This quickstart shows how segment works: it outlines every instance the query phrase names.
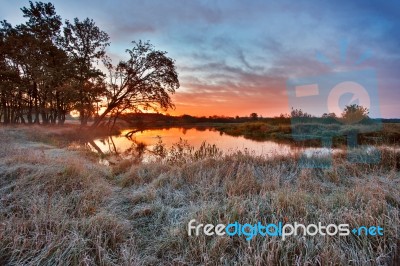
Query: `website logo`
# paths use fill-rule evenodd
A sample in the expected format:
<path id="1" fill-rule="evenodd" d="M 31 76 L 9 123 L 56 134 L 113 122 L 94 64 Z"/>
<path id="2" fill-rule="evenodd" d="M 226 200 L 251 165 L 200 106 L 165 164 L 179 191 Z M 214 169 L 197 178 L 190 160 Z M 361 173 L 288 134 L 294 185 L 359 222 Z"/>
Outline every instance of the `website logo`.
<path id="1" fill-rule="evenodd" d="M 326 160 L 312 160 L 307 152 L 300 157 L 299 167 L 304 168 L 331 168 L 332 148 L 333 137 L 345 136 L 348 150 L 348 161 L 354 163 L 376 163 L 380 161 L 380 153 L 374 146 L 360 145 L 358 141 L 358 134 L 379 131 L 382 127 L 379 103 L 376 74 L 375 69 L 362 69 L 357 71 L 333 72 L 319 76 L 292 78 L 287 80 L 287 90 L 290 108 L 293 110 L 291 115 L 292 137 L 295 141 L 320 140 L 328 155 Z M 347 42 L 341 42 L 341 63 L 345 63 L 347 59 Z M 330 67 L 334 67 L 332 61 L 322 54 L 317 54 L 317 60 Z M 354 65 L 359 65 L 370 57 L 370 52 L 362 54 Z M 368 111 L 368 116 L 375 119 L 364 119 L 365 117 L 356 113 L 361 110 Z M 310 116 L 310 112 L 317 113 L 326 120 L 318 120 Z M 350 115 L 343 117 L 346 109 Z M 358 153 L 349 152 L 358 149 Z M 327 126 L 329 124 L 341 126 Z"/>
<path id="2" fill-rule="evenodd" d="M 260 222 L 253 224 L 246 223 L 242 224 L 237 221 L 227 224 L 216 224 L 218 225 L 198 223 L 195 219 L 189 221 L 187 230 L 188 232 L 188 236 L 198 236 L 201 234 L 208 236 L 222 236 L 226 235 L 231 237 L 238 236 L 243 236 L 248 242 L 257 236 L 266 237 L 280 237 L 282 241 L 291 236 L 314 236 L 318 235 L 323 236 L 347 236 L 351 234 L 358 236 L 384 236 L 384 229 L 380 226 L 362 226 L 351 229 L 350 224 L 332 224 L 324 225 L 320 222 L 317 224 L 311 224 L 305 225 L 297 222 L 291 223 L 286 223 L 280 222 L 276 223 L 264 224 Z"/>

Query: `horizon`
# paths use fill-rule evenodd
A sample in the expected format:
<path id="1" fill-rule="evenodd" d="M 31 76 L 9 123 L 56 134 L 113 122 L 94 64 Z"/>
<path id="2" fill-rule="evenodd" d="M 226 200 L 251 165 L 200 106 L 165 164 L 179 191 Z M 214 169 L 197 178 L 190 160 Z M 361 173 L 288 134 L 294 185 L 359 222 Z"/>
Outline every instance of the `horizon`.
<path id="1" fill-rule="evenodd" d="M 48 2 L 54 3 L 57 13 L 65 20 L 79 19 L 92 18 L 99 27 L 110 35 L 111 44 L 106 51 L 115 63 L 126 58 L 125 49 L 131 48 L 130 41 L 150 40 L 156 49 L 167 51 L 169 56 L 175 60 L 181 86 L 172 97 L 176 109 L 164 112 L 176 116 L 187 114 L 194 116 L 247 116 L 253 112 L 266 117 L 272 117 L 291 112 L 286 85 L 288 79 L 322 75 L 334 71 L 354 71 L 372 67 L 377 73 L 378 93 L 380 101 L 380 118 L 400 118 L 400 110 L 397 106 L 397 102 L 399 78 L 396 71 L 400 66 L 399 41 L 396 37 L 400 28 L 399 5 L 394 2 L 381 3 L 377 1 L 366 3 L 359 1 L 348 3 L 342 1 L 338 4 L 313 2 L 305 3 L 290 3 L 286 1 L 280 3 L 242 2 L 230 3 L 226 1 L 213 2 L 207 1 L 195 2 L 186 2 L 176 1 L 167 3 L 160 1 L 141 3 L 137 1 L 124 2 L 117 5 L 101 1 L 81 3 L 74 1 L 64 2 L 57 0 Z M 3 1 L 0 17 L 15 25 L 24 22 L 20 8 L 28 5 L 30 1 L 8 2 Z M 325 55 L 331 61 L 330 65 L 322 63 L 317 58 L 318 53 Z M 347 53 L 344 61 L 342 57 L 341 43 L 347 41 Z M 356 65 L 358 59 L 368 51 L 371 56 L 361 63 Z M 323 115 L 317 110 L 303 110 L 315 116 Z M 149 20 L 149 13 L 154 15 Z"/>
<path id="2" fill-rule="evenodd" d="M 251 114 L 240 116 L 215 115 L 208 115 L 210 116 L 200 115 L 202 116 L 196 115 L 186 114 L 172 115 L 167 112 L 163 113 L 164 112 L 144 112 L 140 113 L 126 113 L 126 115 L 134 115 L 149 114 L 160 115 L 168 117 L 168 116 L 175 117 L 179 118 L 185 116 L 189 116 L 194 118 L 219 119 L 231 119 L 242 118 L 240 119 L 247 118 L 251 119 Z M 258 115 L 257 119 L 273 119 L 280 118 L 282 117 L 276 116 L 265 116 L 262 114 L 255 113 Z M 384 117 L 369 117 L 370 119 L 379 120 L 381 119 L 386 120 L 400 120 L 400 117 L 382 118 Z M 284 118 L 288 118 L 289 119 L 291 118 L 289 113 L 285 113 L 287 114 L 281 114 L 285 116 Z M 310 118 L 322 118 L 322 114 L 318 116 L 313 116 Z M 70 117 L 79 118 L 78 116 L 72 116 Z M 341 116 L 340 116 L 336 118 L 341 118 Z"/>
<path id="3" fill-rule="evenodd" d="M 3 144 L 0 150 L 0 265 L 42 264 L 91 265 L 339 265 L 400 265 L 400 111 L 398 107 L 400 76 L 400 2 L 357 1 L 260 1 L 229 0 L 67 1 L 1 1 L 0 14 L 0 139 Z"/>

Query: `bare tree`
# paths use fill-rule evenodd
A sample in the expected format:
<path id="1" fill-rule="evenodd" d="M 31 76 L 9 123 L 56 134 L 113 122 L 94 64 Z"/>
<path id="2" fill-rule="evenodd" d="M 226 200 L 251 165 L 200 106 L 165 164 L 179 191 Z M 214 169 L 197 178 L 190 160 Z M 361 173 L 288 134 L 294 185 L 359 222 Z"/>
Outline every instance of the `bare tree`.
<path id="1" fill-rule="evenodd" d="M 107 84 L 106 101 L 105 109 L 93 123 L 92 128 L 97 127 L 104 122 L 106 117 L 110 118 L 107 124 L 112 126 L 119 115 L 124 112 L 129 111 L 140 112 L 144 110 L 158 110 L 159 107 L 164 110 L 174 107 L 170 97 L 179 87 L 178 75 L 175 66 L 175 61 L 166 56 L 167 52 L 155 50 L 153 46 L 148 42 L 133 42 L 134 48 L 126 50 L 130 58 L 126 61 L 122 61 L 115 67 L 109 62 L 105 62 L 109 72 L 109 83 Z"/>

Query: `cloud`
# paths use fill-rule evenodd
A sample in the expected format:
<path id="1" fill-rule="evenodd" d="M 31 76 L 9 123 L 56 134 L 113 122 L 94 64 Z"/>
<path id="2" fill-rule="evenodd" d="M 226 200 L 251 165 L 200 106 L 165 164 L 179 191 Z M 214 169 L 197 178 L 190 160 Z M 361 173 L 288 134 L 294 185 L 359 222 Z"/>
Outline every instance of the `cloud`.
<path id="1" fill-rule="evenodd" d="M 247 113 L 252 107 L 267 115 L 286 110 L 287 104 L 285 82 L 288 77 L 317 75 L 331 71 L 342 71 L 367 67 L 376 68 L 378 75 L 382 113 L 387 116 L 400 116 L 400 111 L 393 103 L 399 94 L 400 44 L 400 5 L 395 1 L 323 1 L 240 1 L 219 0 L 187 1 L 182 0 L 172 1 L 155 0 L 151 1 L 121 1 L 117 3 L 104 0 L 94 1 L 69 1 L 53 0 L 57 11 L 65 18 L 71 19 L 76 16 L 80 18 L 90 17 L 111 36 L 112 46 L 109 50 L 116 59 L 127 58 L 123 51 L 130 46 L 130 41 L 139 39 L 150 40 L 157 49 L 168 51 L 168 55 L 176 60 L 182 86 L 174 97 L 178 103 L 176 112 L 190 112 L 190 107 L 194 113 L 204 111 L 224 114 L 240 112 Z M 16 14 L 20 14 L 19 8 L 21 4 L 4 0 L 0 16 L 10 18 L 16 17 L 10 14 L 10 10 L 15 9 Z M 348 56 L 346 62 L 340 62 L 340 40 L 349 40 Z M 334 67 L 330 68 L 316 61 L 316 52 L 321 52 L 332 60 Z M 355 67 L 354 62 L 367 50 L 372 51 L 372 57 L 361 65 Z"/>

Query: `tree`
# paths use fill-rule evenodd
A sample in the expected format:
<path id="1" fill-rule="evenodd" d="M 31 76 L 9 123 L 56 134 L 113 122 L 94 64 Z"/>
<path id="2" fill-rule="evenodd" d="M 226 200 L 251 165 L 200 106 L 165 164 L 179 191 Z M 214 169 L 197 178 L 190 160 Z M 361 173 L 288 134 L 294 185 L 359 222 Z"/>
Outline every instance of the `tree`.
<path id="1" fill-rule="evenodd" d="M 252 120 L 257 120 L 258 118 L 258 114 L 256 113 L 252 113 L 251 112 L 250 117 Z"/>
<path id="2" fill-rule="evenodd" d="M 368 118 L 369 110 L 366 108 L 362 106 L 360 106 L 356 104 L 352 104 L 345 107 L 343 112 L 342 114 L 342 118 L 345 123 L 356 123 Z"/>
<path id="3" fill-rule="evenodd" d="M 324 113 L 321 118 L 328 119 L 336 119 L 336 114 L 334 113 Z"/>
<path id="4" fill-rule="evenodd" d="M 155 50 L 153 46 L 148 42 L 133 42 L 133 48 L 126 50 L 130 58 L 126 61 L 122 61 L 115 67 L 109 62 L 105 62 L 109 72 L 109 82 L 107 86 L 106 96 L 107 102 L 105 110 L 93 123 L 92 128 L 98 127 L 104 120 L 107 115 L 109 118 L 108 125 L 113 125 L 120 114 L 127 111 L 141 112 L 145 110 L 158 110 L 158 108 L 165 110 L 174 107 L 169 94 L 173 94 L 179 87 L 178 75 L 176 71 L 174 60 L 166 56 L 167 52 Z"/>
<path id="5" fill-rule="evenodd" d="M 68 57 L 66 53 L 58 44 L 62 22 L 61 17 L 56 14 L 55 7 L 50 3 L 36 2 L 34 5 L 31 1 L 29 8 L 25 7 L 21 8 L 24 17 L 29 19 L 27 22 L 16 27 L 20 33 L 22 44 L 20 48 L 16 53 L 22 57 L 21 64 L 25 70 L 24 75 L 29 83 L 28 91 L 28 109 L 27 113 L 28 121 L 32 122 L 31 114 L 33 108 L 35 114 L 34 123 L 40 123 L 39 113 L 43 124 L 52 123 L 56 123 L 56 119 L 61 124 L 65 121 L 65 117 L 68 107 L 68 98 L 63 90 L 66 88 L 65 84 L 71 77 L 71 70 Z"/>
<path id="6" fill-rule="evenodd" d="M 93 65 L 105 56 L 105 48 L 108 44 L 108 35 L 97 28 L 92 20 L 88 19 L 81 21 L 75 19 L 73 23 L 66 21 L 66 25 L 61 36 L 62 19 L 55 13 L 55 8 L 51 3 L 29 2 L 29 6 L 21 8 L 23 15 L 28 20 L 24 23 L 13 27 L 5 21 L 0 23 L 0 118 L 6 123 L 24 123 L 26 118 L 29 123 L 64 123 L 66 114 L 73 109 L 79 109 L 81 116 L 81 120 L 84 125 L 90 116 L 95 112 L 94 103 L 98 102 L 105 91 L 102 79 L 103 73 Z"/>
<path id="7" fill-rule="evenodd" d="M 81 22 L 78 18 L 75 18 L 73 23 L 66 21 L 62 38 L 61 39 L 62 44 L 71 59 L 75 69 L 76 91 L 76 98 L 75 109 L 79 110 L 80 116 L 81 124 L 86 125 L 88 120 L 94 113 L 95 108 L 94 103 L 98 102 L 99 98 L 104 91 L 100 90 L 99 82 L 104 75 L 95 65 L 99 60 L 105 59 L 105 49 L 109 44 L 109 36 L 95 25 L 94 21 L 88 18 Z"/>
<path id="8" fill-rule="evenodd" d="M 309 114 L 305 112 L 304 112 L 300 109 L 294 109 L 293 106 L 290 114 L 291 119 L 292 118 L 310 118 L 312 117 L 311 114 Z"/>
<path id="9" fill-rule="evenodd" d="M 3 120 L 5 124 L 11 123 L 14 119 L 15 110 L 13 108 L 16 104 L 16 100 L 14 96 L 18 94 L 17 90 L 16 85 L 20 83 L 20 77 L 19 72 L 18 65 L 13 63 L 9 55 L 11 49 L 12 51 L 12 47 L 10 44 L 10 36 L 14 35 L 15 31 L 10 24 L 3 20 L 0 24 L 1 28 L 0 29 L 0 121 Z"/>
<path id="10" fill-rule="evenodd" d="M 107 116 L 109 125 L 113 125 L 120 114 L 125 112 L 174 108 L 170 96 L 179 87 L 179 83 L 174 60 L 166 56 L 166 52 L 155 50 L 149 42 L 134 42 L 133 48 L 127 51 L 130 57 L 127 61 L 121 61 L 117 66 L 113 66 L 106 56 L 105 49 L 109 44 L 109 38 L 107 34 L 99 29 L 91 19 L 80 20 L 76 18 L 73 22 L 65 21 L 65 27 L 62 28 L 62 19 L 56 14 L 54 6 L 50 3 L 29 2 L 29 6 L 21 9 L 27 21 L 23 24 L 14 27 L 5 21 L 0 22 L 0 121 L 7 123 L 25 123 L 25 119 L 30 123 L 63 123 L 68 112 L 75 108 L 80 114 L 81 124 L 85 125 L 90 117 L 96 116 L 93 127 L 99 126 Z M 100 60 L 104 62 L 110 74 L 109 81 L 96 65 Z M 103 113 L 99 114 L 102 109 Z"/>
<path id="11" fill-rule="evenodd" d="M 2 85 L 6 84 L 6 86 L 2 86 L 2 96 L 7 95 L 7 97 L 2 97 L 2 107 L 4 114 L 3 122 L 8 123 L 16 123 L 20 121 L 24 123 L 26 117 L 29 123 L 39 123 L 41 115 L 43 123 L 54 122 L 60 117 L 60 106 L 65 106 L 58 101 L 61 99 L 59 89 L 66 78 L 66 63 L 68 59 L 64 51 L 57 46 L 56 43 L 62 22 L 60 17 L 56 14 L 54 6 L 50 3 L 45 4 L 41 2 L 34 3 L 30 2 L 30 6 L 21 8 L 24 17 L 29 19 L 26 23 L 13 27 L 5 21 L 1 24 L 2 38 L 1 48 L 3 56 L 2 60 L 12 72 L 8 71 L 9 74 L 1 78 Z M 13 79 L 14 83 L 10 84 L 10 79 Z"/>

